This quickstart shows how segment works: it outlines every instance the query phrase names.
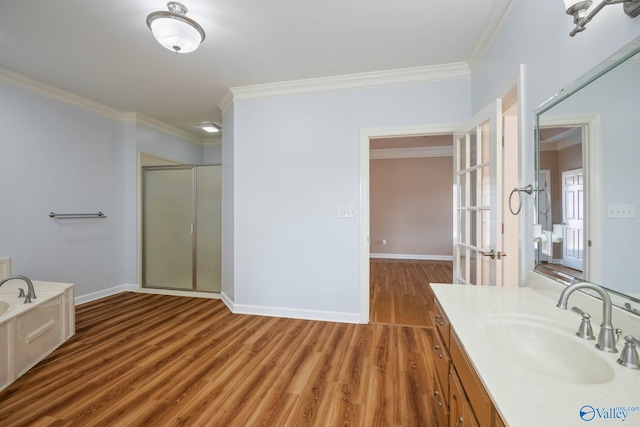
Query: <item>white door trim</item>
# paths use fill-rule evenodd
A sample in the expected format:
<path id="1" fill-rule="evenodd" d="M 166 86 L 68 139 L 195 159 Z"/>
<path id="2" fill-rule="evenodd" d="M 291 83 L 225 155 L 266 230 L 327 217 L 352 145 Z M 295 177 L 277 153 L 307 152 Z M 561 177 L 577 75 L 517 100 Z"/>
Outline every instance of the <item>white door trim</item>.
<path id="1" fill-rule="evenodd" d="M 602 283 L 602 277 L 603 267 L 602 263 L 603 255 L 603 207 L 601 203 L 595 203 L 591 201 L 602 200 L 602 145 L 599 115 L 561 115 L 563 116 L 540 117 L 540 127 L 563 127 L 574 126 L 582 128 L 583 167 L 586 177 L 587 188 L 584 194 L 584 212 L 585 218 L 584 231 L 586 236 L 584 258 L 584 270 L 585 280 L 595 283 Z"/>
<path id="2" fill-rule="evenodd" d="M 370 297 L 369 293 L 370 283 L 370 258 L 370 210 L 369 187 L 370 160 L 369 145 L 370 139 L 448 134 L 452 134 L 460 125 L 459 123 L 448 123 L 450 124 L 427 125 L 373 128 L 365 128 L 360 130 L 360 251 L 360 323 L 369 323 L 369 309 Z"/>

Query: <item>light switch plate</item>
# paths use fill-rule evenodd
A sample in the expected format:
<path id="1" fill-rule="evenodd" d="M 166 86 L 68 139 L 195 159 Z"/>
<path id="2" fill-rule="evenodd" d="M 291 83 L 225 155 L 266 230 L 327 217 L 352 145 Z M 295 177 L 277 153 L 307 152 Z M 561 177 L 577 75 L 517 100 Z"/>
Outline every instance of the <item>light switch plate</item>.
<path id="1" fill-rule="evenodd" d="M 354 207 L 338 207 L 337 212 L 337 217 L 340 218 L 356 218 L 356 208 Z"/>
<path id="2" fill-rule="evenodd" d="M 612 219 L 631 219 L 635 218 L 635 209 L 634 205 L 607 205 L 607 218 Z"/>

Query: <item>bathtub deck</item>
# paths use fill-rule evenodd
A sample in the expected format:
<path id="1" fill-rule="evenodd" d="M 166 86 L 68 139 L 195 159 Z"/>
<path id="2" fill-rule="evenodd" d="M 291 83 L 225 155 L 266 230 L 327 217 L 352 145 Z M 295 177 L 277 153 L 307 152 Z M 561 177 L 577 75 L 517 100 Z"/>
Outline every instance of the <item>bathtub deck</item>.
<path id="1" fill-rule="evenodd" d="M 90 425 L 163 426 L 167 425 L 222 426 L 360 425 L 365 426 L 401 425 L 406 426 L 433 426 L 431 404 L 433 368 L 430 329 L 387 325 L 354 325 L 231 314 L 222 301 L 144 294 L 124 293 L 77 307 L 76 335 L 42 362 L 0 394 L 0 426 L 47 426 Z"/>

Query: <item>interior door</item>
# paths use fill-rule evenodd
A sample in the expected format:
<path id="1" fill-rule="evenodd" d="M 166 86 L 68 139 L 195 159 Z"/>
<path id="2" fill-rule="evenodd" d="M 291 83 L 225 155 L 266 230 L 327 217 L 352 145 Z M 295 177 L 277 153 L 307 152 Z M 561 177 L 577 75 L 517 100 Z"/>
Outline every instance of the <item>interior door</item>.
<path id="1" fill-rule="evenodd" d="M 583 168 L 562 172 L 563 217 L 563 257 L 562 264 L 569 267 L 583 272 L 584 256 L 584 200 L 583 191 L 584 179 Z"/>
<path id="2" fill-rule="evenodd" d="M 483 109 L 466 124 L 454 133 L 454 193 L 454 268 L 453 277 L 454 283 L 477 285 L 493 285 L 502 286 L 502 269 L 499 263 L 504 255 L 502 251 L 502 203 L 501 199 L 502 189 L 502 104 L 500 98 Z"/>

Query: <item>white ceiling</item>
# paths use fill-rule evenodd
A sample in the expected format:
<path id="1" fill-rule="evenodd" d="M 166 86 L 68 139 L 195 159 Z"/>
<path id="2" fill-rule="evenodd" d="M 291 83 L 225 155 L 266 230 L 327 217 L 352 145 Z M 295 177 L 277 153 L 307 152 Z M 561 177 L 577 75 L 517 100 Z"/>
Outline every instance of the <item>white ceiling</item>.
<path id="1" fill-rule="evenodd" d="M 201 121 L 221 122 L 221 113 L 217 106 L 229 87 L 468 61 L 504 12 L 510 0 L 349 0 L 268 0 L 182 0 L 189 10 L 187 15 L 200 23 L 206 31 L 206 39 L 197 51 L 187 54 L 175 54 L 161 47 L 154 39 L 146 24 L 146 15 L 157 10 L 166 10 L 166 1 L 134 0 L 0 0 L 0 67 L 13 71 L 124 112 L 136 112 L 172 125 L 202 139 L 208 136 L 196 126 Z"/>

